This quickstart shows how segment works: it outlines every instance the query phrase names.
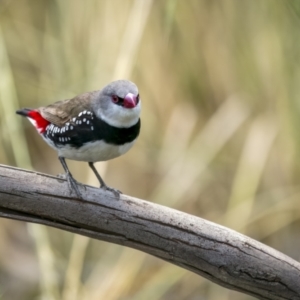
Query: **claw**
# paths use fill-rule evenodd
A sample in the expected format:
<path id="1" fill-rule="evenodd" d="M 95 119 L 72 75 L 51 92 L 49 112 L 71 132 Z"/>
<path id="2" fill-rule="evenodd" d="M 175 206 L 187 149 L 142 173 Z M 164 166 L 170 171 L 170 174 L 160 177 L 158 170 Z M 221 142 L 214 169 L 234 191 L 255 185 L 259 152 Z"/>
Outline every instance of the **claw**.
<path id="1" fill-rule="evenodd" d="M 122 192 L 116 189 L 108 187 L 105 183 L 103 179 L 102 179 L 100 175 L 97 171 L 93 164 L 93 162 L 88 162 L 89 166 L 92 170 L 97 178 L 100 184 L 100 188 L 104 189 L 105 190 L 111 191 L 116 197 L 120 198 L 120 194 L 122 194 Z"/>
<path id="2" fill-rule="evenodd" d="M 69 170 L 65 161 L 64 157 L 59 157 L 59 159 L 66 173 L 66 175 L 65 175 L 69 185 L 70 191 L 75 191 L 76 194 L 78 198 L 82 199 L 82 197 L 81 193 L 80 193 L 78 188 L 78 184 L 71 174 Z"/>
<path id="3" fill-rule="evenodd" d="M 106 186 L 108 185 L 103 185 L 101 186 L 100 187 L 100 188 L 105 190 L 106 192 L 106 190 L 112 192 L 116 197 L 120 198 L 120 194 L 121 194 L 123 193 L 119 190 Z"/>
<path id="4" fill-rule="evenodd" d="M 59 173 L 61 174 L 57 174 L 57 177 L 61 179 L 65 179 L 66 181 L 67 177 L 65 173 Z"/>
<path id="5" fill-rule="evenodd" d="M 82 196 L 78 188 L 78 184 L 76 180 L 75 180 L 71 174 L 72 173 L 66 173 L 66 175 L 69 186 L 71 192 L 74 191 L 75 191 L 76 194 L 78 198 L 82 199 Z"/>

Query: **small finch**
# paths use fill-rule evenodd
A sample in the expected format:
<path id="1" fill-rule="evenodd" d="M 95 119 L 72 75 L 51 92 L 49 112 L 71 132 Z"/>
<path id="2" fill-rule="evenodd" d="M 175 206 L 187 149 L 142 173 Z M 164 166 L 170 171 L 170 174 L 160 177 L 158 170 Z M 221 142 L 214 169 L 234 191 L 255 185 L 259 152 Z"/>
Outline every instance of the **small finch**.
<path id="1" fill-rule="evenodd" d="M 35 109 L 24 108 L 15 112 L 28 118 L 48 145 L 49 145 L 58 152 L 58 157 L 65 171 L 69 185 L 76 193 L 79 198 L 81 198 L 77 183 L 70 172 L 66 163 L 65 159 L 67 159 L 87 162 L 99 181 L 101 188 L 112 191 L 117 194 L 121 192 L 107 186 L 95 168 L 94 163 L 100 161 L 106 161 L 117 157 L 125 153 L 133 146 L 140 132 L 140 119 L 141 103 L 137 86 L 132 82 L 125 80 L 119 80 L 110 83 L 101 90 L 85 93 L 70 99 L 59 101 L 49 105 Z"/>

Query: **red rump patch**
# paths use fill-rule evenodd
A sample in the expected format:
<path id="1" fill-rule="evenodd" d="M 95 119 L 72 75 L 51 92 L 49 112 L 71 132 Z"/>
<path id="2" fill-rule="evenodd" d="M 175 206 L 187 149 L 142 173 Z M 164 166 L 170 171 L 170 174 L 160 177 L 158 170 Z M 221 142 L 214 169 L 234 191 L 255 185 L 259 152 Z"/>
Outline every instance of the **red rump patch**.
<path id="1" fill-rule="evenodd" d="M 32 119 L 34 122 L 35 120 L 34 125 L 39 132 L 39 133 L 43 133 L 46 129 L 46 128 L 50 123 L 50 122 L 43 118 L 39 112 L 35 110 L 32 110 L 28 112 L 28 117 Z"/>

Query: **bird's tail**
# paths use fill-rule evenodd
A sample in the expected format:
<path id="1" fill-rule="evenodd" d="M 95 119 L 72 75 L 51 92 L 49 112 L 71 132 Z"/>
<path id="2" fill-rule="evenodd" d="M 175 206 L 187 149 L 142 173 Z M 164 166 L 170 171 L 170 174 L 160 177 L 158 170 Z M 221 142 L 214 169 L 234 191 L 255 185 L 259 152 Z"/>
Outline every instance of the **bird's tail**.
<path id="1" fill-rule="evenodd" d="M 25 117 L 30 117 L 30 116 L 29 112 L 33 110 L 28 108 L 22 108 L 24 109 L 17 110 L 16 113 L 17 114 L 21 115 Z"/>
<path id="2" fill-rule="evenodd" d="M 24 109 L 17 110 L 16 113 L 20 115 L 28 118 L 28 119 L 34 126 L 38 131 L 38 132 L 42 134 L 50 123 L 48 120 L 44 119 L 38 110 L 26 108 L 22 108 Z"/>

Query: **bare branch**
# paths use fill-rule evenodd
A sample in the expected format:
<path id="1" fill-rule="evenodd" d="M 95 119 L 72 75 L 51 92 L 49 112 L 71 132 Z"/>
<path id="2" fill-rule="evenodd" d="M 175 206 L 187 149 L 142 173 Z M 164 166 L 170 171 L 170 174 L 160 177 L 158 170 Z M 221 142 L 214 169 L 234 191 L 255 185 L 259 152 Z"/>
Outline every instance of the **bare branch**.
<path id="1" fill-rule="evenodd" d="M 300 264 L 292 259 L 277 251 L 252 239 L 229 229 L 200 218 L 153 203 L 123 195 L 118 199 L 111 193 L 87 186 L 80 186 L 80 191 L 84 196 L 84 200 L 76 199 L 70 195 L 66 180 L 39 173 L 4 166 L 0 166 L 0 216 L 13 219 L 43 224 L 98 239 L 138 249 L 196 273 L 222 286 L 248 294 L 260 299 L 300 299 Z"/>

